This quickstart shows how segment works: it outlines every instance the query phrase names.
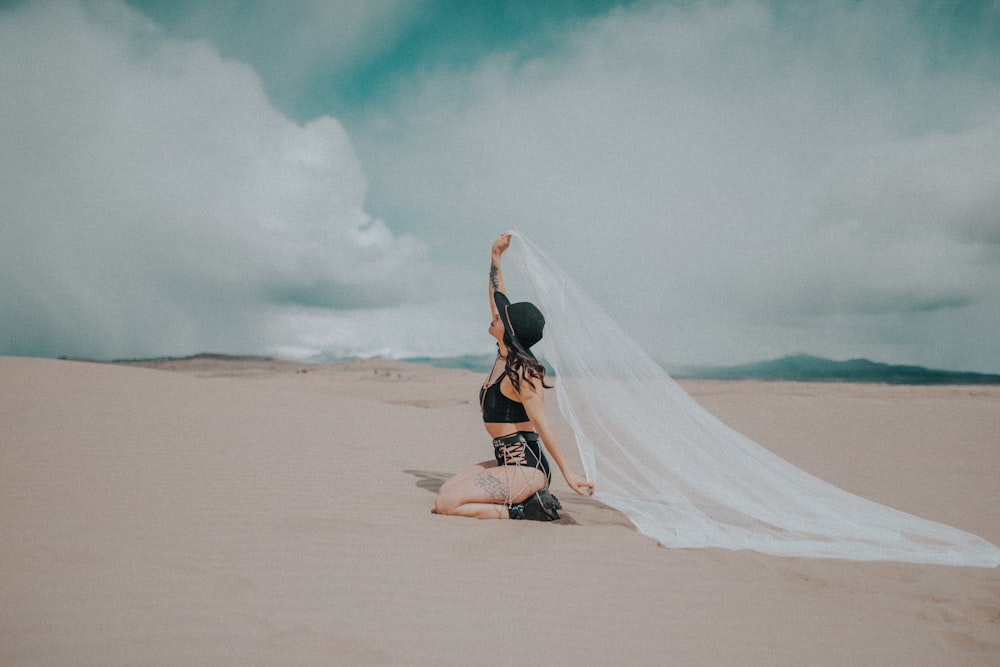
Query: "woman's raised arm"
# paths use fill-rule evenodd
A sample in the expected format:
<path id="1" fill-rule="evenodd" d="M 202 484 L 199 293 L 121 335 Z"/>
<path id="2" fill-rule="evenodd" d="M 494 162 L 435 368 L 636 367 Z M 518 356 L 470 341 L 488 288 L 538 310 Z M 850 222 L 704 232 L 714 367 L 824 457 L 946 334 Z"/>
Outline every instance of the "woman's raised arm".
<path id="1" fill-rule="evenodd" d="M 503 279 L 501 267 L 501 255 L 509 247 L 511 239 L 510 234 L 503 234 L 493 243 L 489 276 L 489 285 L 488 294 L 491 311 L 494 317 L 498 315 L 494 297 L 496 291 L 506 294 Z"/>

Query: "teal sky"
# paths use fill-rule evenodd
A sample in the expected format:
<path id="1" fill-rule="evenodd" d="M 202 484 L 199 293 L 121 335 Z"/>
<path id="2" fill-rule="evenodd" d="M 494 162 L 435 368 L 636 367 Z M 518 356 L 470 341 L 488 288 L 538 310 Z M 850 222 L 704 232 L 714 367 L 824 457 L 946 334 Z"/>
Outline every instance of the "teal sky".
<path id="1" fill-rule="evenodd" d="M 211 351 L 319 355 L 450 355 L 488 351 L 481 291 L 488 245 L 501 230 L 516 226 L 542 246 L 654 356 L 673 363 L 737 363 L 799 352 L 1000 373 L 1000 353 L 993 342 L 1000 312 L 1000 2 L 985 2 L 551 1 L 492 2 L 413 0 L 253 2 L 64 1 L 0 3 L 0 127 L 8 141 L 0 165 L 7 186 L 0 243 L 0 353 L 45 356 L 151 356 Z"/>
<path id="2" fill-rule="evenodd" d="M 485 0 L 414 0 L 362 3 L 354 1 L 321 3 L 298 0 L 284 3 L 225 0 L 211 3 L 155 0 L 128 0 L 128 4 L 140 10 L 174 36 L 211 41 L 225 55 L 251 64 L 262 76 L 270 98 L 284 113 L 301 122 L 324 114 L 347 118 L 386 101 L 392 90 L 425 69 L 468 69 L 494 52 L 505 52 L 516 62 L 559 55 L 568 31 L 583 22 L 634 7 L 662 5 L 690 10 L 704 4 L 686 0 L 644 2 L 637 0 Z M 925 42 L 924 65 L 938 73 L 975 66 L 1000 75 L 1000 20 L 997 2 L 924 0 L 907 3 L 882 3 L 886 14 L 901 13 Z M 822 38 L 825 12 L 809 2 L 774 0 L 762 4 L 793 37 L 804 41 Z M 878 48 L 885 67 L 891 69 L 895 56 L 892 42 Z M 344 36 L 342 19 L 358 22 Z M 845 7 L 861 8 L 866 2 L 840 2 Z"/>
<path id="3" fill-rule="evenodd" d="M 408 0 L 404 2 L 334 2 L 326 6 L 342 9 L 325 12 L 317 2 L 214 2 L 207 12 L 202 2 L 165 2 L 161 0 L 132 0 L 128 2 L 176 36 L 209 39 L 223 54 L 252 64 L 262 75 L 271 100 L 288 115 L 301 122 L 324 114 L 346 119 L 385 103 L 394 88 L 427 68 L 470 68 L 493 52 L 507 52 L 520 61 L 557 53 L 567 26 L 634 4 L 633 0 L 506 0 L 490 1 L 450 0 Z M 361 23 L 336 45 L 343 15 Z"/>

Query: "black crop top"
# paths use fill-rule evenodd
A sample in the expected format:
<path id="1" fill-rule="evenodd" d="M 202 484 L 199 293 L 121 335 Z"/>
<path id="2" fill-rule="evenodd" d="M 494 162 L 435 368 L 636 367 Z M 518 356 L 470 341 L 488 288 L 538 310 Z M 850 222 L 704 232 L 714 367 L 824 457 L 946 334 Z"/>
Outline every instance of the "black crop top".
<path id="1" fill-rule="evenodd" d="M 482 407 L 483 419 L 484 423 L 520 423 L 530 421 L 523 404 L 507 397 L 499 390 L 502 378 L 488 387 L 484 386 L 480 391 L 480 402 Z"/>

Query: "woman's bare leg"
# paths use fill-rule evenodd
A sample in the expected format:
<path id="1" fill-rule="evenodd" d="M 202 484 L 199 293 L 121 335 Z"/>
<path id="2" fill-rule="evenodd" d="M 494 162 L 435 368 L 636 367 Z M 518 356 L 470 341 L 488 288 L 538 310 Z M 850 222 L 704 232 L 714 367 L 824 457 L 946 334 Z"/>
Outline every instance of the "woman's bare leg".
<path id="1" fill-rule="evenodd" d="M 546 486 L 547 480 L 543 472 L 537 469 L 518 466 L 498 466 L 495 461 L 486 461 L 466 469 L 445 482 L 442 486 L 435 502 L 435 513 L 485 519 L 509 519 L 508 505 L 520 502 Z"/>

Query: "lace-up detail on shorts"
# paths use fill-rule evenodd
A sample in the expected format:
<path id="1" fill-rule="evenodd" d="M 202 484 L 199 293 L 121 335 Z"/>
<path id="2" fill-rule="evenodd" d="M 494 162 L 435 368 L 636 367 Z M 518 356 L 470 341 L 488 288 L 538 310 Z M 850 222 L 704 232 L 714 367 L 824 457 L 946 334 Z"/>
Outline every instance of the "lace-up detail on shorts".
<path id="1" fill-rule="evenodd" d="M 546 475 L 546 479 L 551 483 L 551 474 L 548 462 L 544 454 L 541 450 L 541 442 L 537 433 L 530 431 L 520 431 L 513 434 L 493 439 L 495 459 L 499 465 L 515 465 L 535 468 L 540 470 Z"/>

